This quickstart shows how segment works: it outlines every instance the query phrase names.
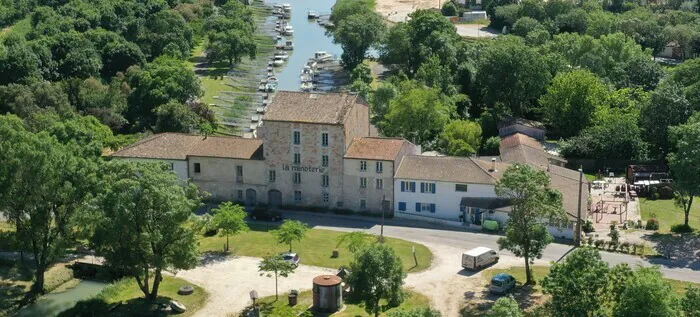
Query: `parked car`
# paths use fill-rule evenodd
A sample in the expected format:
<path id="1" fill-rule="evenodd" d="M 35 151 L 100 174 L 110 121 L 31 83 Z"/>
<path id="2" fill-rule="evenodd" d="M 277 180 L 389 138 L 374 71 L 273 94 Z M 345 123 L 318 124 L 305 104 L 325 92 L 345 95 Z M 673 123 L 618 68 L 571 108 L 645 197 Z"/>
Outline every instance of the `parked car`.
<path id="1" fill-rule="evenodd" d="M 489 288 L 489 291 L 494 294 L 507 294 L 510 290 L 514 288 L 516 283 L 516 279 L 512 276 L 508 274 L 504 273 L 499 273 L 492 278 Z"/>
<path id="2" fill-rule="evenodd" d="M 282 216 L 280 212 L 274 210 L 270 210 L 257 208 L 252 211 L 250 216 L 254 220 L 278 221 L 282 220 Z"/>
<path id="3" fill-rule="evenodd" d="M 462 267 L 466 269 L 474 270 L 478 270 L 493 263 L 497 263 L 499 259 L 498 253 L 490 248 L 482 247 L 477 247 L 462 254 Z"/>
<path id="4" fill-rule="evenodd" d="M 295 268 L 298 267 L 298 266 L 300 262 L 300 258 L 298 254 L 294 253 L 287 252 L 282 254 L 283 259 L 293 265 Z"/>

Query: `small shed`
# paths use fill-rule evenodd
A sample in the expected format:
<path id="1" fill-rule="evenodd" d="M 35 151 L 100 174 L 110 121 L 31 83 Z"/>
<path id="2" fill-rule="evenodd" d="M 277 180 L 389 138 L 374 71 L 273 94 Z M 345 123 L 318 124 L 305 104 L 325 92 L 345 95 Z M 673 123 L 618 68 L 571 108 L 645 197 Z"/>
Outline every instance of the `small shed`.
<path id="1" fill-rule="evenodd" d="M 340 277 L 333 275 L 322 275 L 314 278 L 313 281 L 313 307 L 316 311 L 332 313 L 337 311 L 343 306 L 342 297 L 342 280 Z"/>

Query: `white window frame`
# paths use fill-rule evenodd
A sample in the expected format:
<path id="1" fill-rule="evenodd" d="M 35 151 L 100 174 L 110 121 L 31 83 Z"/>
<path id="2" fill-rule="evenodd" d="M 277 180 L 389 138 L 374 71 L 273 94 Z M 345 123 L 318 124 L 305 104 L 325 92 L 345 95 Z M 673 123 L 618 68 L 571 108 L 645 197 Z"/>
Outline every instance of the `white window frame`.
<path id="1" fill-rule="evenodd" d="M 302 191 L 296 190 L 294 192 L 294 202 L 296 203 L 300 203 L 302 201 L 302 197 L 301 192 Z"/>
<path id="2" fill-rule="evenodd" d="M 376 173 L 383 173 L 383 162 L 379 161 L 377 161 L 375 165 L 376 165 Z"/>
<path id="3" fill-rule="evenodd" d="M 298 130 L 294 130 L 293 133 L 293 138 L 292 143 L 295 145 L 300 145 L 301 143 L 301 132 Z"/>
<path id="4" fill-rule="evenodd" d="M 300 165 L 301 163 L 301 154 L 299 153 L 294 153 L 293 156 L 293 161 L 295 165 Z"/>
<path id="5" fill-rule="evenodd" d="M 377 178 L 376 181 L 376 189 L 383 189 L 383 179 L 379 178 Z"/>
<path id="6" fill-rule="evenodd" d="M 361 161 L 360 162 L 360 171 L 362 172 L 366 172 L 367 168 L 367 161 L 363 160 Z"/>
<path id="7" fill-rule="evenodd" d="M 299 172 L 294 172 L 293 175 L 293 183 L 296 184 L 301 184 L 301 173 Z"/>
<path id="8" fill-rule="evenodd" d="M 323 132 L 321 135 L 321 145 L 324 147 L 328 147 L 329 145 L 329 136 L 327 132 Z"/>
<path id="9" fill-rule="evenodd" d="M 328 167 L 329 165 L 329 156 L 324 154 L 323 156 L 322 154 L 322 167 Z"/>
<path id="10" fill-rule="evenodd" d="M 327 174 L 323 174 L 322 177 L 322 187 L 329 187 L 329 175 Z"/>
<path id="11" fill-rule="evenodd" d="M 367 178 L 365 177 L 360 177 L 360 188 L 366 188 L 367 186 Z"/>
<path id="12" fill-rule="evenodd" d="M 272 183 L 276 182 L 276 171 L 274 170 L 270 170 L 269 173 L 269 182 Z"/>

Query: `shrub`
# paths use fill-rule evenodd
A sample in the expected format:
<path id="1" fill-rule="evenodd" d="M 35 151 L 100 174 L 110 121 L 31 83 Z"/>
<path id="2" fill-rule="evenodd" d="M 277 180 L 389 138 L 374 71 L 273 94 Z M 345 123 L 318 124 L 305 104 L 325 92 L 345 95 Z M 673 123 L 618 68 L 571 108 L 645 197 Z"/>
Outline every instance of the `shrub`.
<path id="1" fill-rule="evenodd" d="M 611 227 L 611 231 L 609 234 L 609 235 L 611 239 L 611 244 L 613 244 L 617 245 L 619 242 L 619 236 L 620 236 L 619 232 L 614 224 L 612 224 Z"/>
<path id="2" fill-rule="evenodd" d="M 659 228 L 659 221 L 653 217 L 646 222 L 646 226 L 645 229 L 648 230 L 658 230 Z"/>
<path id="3" fill-rule="evenodd" d="M 590 237 L 587 241 L 588 246 L 593 246 L 594 241 L 592 237 Z"/>
<path id="4" fill-rule="evenodd" d="M 616 251 L 619 245 L 617 241 L 609 241 L 608 244 L 608 250 L 611 251 Z"/>
<path id="5" fill-rule="evenodd" d="M 441 10 L 442 15 L 445 16 L 457 16 L 457 8 L 453 2 L 451 1 L 447 1 L 443 6 Z"/>
<path id="6" fill-rule="evenodd" d="M 624 252 L 629 252 L 630 247 L 630 243 L 625 241 L 626 242 L 621 243 L 620 246 L 620 250 Z"/>
<path id="7" fill-rule="evenodd" d="M 587 219 L 585 223 L 584 223 L 582 228 L 583 232 L 587 233 L 594 232 L 595 230 L 594 225 L 593 227 L 593 222 L 589 219 Z"/>
<path id="8" fill-rule="evenodd" d="M 499 153 L 500 143 L 500 139 L 498 136 L 494 136 L 487 139 L 482 147 L 482 155 L 498 155 Z"/>
<path id="9" fill-rule="evenodd" d="M 688 226 L 690 225 L 680 224 L 675 224 L 677 225 L 672 225 L 671 230 L 671 232 L 678 233 L 688 233 L 693 231 L 692 227 Z"/>
<path id="10" fill-rule="evenodd" d="M 672 188 L 668 186 L 664 186 L 660 188 L 659 193 L 659 198 L 662 199 L 671 199 L 674 197 L 674 193 Z"/>
<path id="11" fill-rule="evenodd" d="M 605 243 L 605 240 L 599 239 L 594 242 L 595 247 L 599 249 L 604 247 Z"/>

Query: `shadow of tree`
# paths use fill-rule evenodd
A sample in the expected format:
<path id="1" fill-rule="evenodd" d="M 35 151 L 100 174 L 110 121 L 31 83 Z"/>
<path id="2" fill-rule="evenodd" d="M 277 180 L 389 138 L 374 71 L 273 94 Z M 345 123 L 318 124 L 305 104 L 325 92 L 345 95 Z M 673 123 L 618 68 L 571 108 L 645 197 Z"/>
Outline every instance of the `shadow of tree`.
<path id="1" fill-rule="evenodd" d="M 690 268 L 694 270 L 700 270 L 700 235 L 696 233 L 674 234 L 670 233 L 666 234 L 653 233 L 655 234 L 645 235 L 642 238 L 655 244 L 654 248 L 662 257 L 653 257 L 649 259 L 651 263 L 673 268 L 679 267 Z"/>

